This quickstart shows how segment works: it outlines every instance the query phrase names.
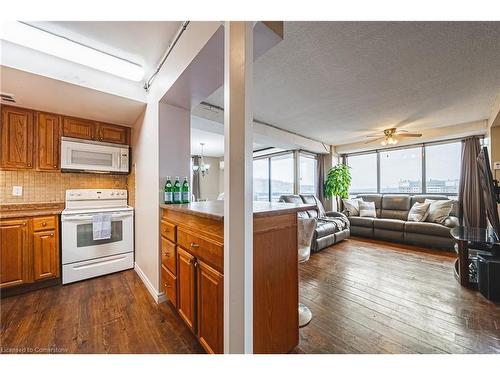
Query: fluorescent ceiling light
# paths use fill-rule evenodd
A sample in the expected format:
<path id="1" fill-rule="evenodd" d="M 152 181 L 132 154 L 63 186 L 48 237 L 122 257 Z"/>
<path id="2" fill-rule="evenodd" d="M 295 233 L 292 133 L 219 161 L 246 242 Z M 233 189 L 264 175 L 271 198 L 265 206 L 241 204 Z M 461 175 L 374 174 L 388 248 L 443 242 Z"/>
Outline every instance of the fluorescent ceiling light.
<path id="1" fill-rule="evenodd" d="M 127 79 L 139 82 L 144 78 L 144 70 L 141 66 L 105 53 L 83 45 L 65 38 L 50 33 L 20 22 L 2 22 L 0 30 L 0 39 L 5 40 L 26 47 L 70 61 Z"/>

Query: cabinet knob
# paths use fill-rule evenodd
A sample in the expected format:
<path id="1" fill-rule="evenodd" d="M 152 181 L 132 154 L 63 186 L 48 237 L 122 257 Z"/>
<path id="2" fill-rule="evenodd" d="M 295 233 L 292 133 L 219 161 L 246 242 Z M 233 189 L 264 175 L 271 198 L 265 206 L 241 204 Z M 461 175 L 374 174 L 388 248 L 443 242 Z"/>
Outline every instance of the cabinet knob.
<path id="1" fill-rule="evenodd" d="M 45 227 L 47 224 L 46 222 L 43 222 L 42 225 L 43 226 Z"/>
<path id="2" fill-rule="evenodd" d="M 22 225 L 25 226 L 26 226 L 26 222 L 23 222 Z"/>
<path id="3" fill-rule="evenodd" d="M 198 266 L 198 262 L 196 261 L 194 261 L 194 267 L 197 268 Z"/>
<path id="4" fill-rule="evenodd" d="M 31 167 L 31 163 L 28 163 L 27 166 L 30 167 Z"/>
<path id="5" fill-rule="evenodd" d="M 164 283 L 164 287 L 168 288 L 172 287 L 166 283 Z"/>
<path id="6" fill-rule="evenodd" d="M 165 252 L 164 251 L 163 256 L 166 256 L 164 257 L 169 258 L 169 253 Z"/>
<path id="7" fill-rule="evenodd" d="M 200 245 L 193 242 L 190 244 L 190 247 L 194 248 L 198 248 L 199 246 Z"/>
<path id="8" fill-rule="evenodd" d="M 50 236 L 53 237 L 54 237 L 54 233 L 51 233 Z"/>

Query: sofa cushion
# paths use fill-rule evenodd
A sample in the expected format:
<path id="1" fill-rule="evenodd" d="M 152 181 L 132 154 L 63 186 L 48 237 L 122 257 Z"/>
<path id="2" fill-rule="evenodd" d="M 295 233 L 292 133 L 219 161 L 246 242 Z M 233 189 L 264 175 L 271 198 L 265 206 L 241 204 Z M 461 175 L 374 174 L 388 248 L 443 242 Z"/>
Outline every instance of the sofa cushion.
<path id="1" fill-rule="evenodd" d="M 317 224 L 317 226 L 315 230 L 315 238 L 320 238 L 333 234 L 337 231 L 337 227 L 335 223 L 327 221 L 319 220 Z"/>
<path id="2" fill-rule="evenodd" d="M 364 227 L 373 228 L 373 224 L 375 220 L 375 218 L 366 217 L 362 217 L 352 216 L 354 217 L 349 217 L 349 219 L 351 226 L 359 226 Z"/>
<path id="3" fill-rule="evenodd" d="M 452 208 L 452 204 L 453 204 L 451 200 L 431 200 L 427 199 L 425 202 L 430 203 L 429 211 L 428 215 L 426 219 L 427 222 L 433 222 L 435 223 L 444 224 L 446 218 L 450 215 Z"/>
<path id="4" fill-rule="evenodd" d="M 410 210 L 408 214 L 408 221 L 419 222 L 421 222 L 426 221 L 425 220 L 428 215 L 429 207 L 430 207 L 430 203 L 425 203 L 415 202 Z"/>
<path id="5" fill-rule="evenodd" d="M 423 222 L 406 222 L 404 227 L 405 231 L 409 233 L 416 233 L 430 235 L 445 237 L 451 237 L 450 228 L 440 224 L 435 223 Z"/>
<path id="6" fill-rule="evenodd" d="M 363 200 L 360 198 L 356 198 L 352 199 L 342 199 L 343 204 L 349 216 L 359 216 L 359 202 Z"/>
<path id="7" fill-rule="evenodd" d="M 315 210 L 314 217 L 321 217 L 325 216 L 325 211 L 323 206 L 320 200 L 315 197 L 314 195 L 310 194 L 300 194 L 299 196 L 301 197 L 303 202 L 307 204 L 316 204 L 317 208 L 317 210 Z"/>
<path id="8" fill-rule="evenodd" d="M 425 195 L 421 194 L 423 195 L 415 195 L 411 197 L 411 203 L 412 207 L 415 202 L 423 203 L 426 199 L 433 200 L 446 200 L 450 199 L 447 196 L 443 195 Z M 453 216 L 458 217 L 459 215 L 459 205 L 457 200 L 453 199 L 452 202 L 452 209 L 449 216 Z"/>
<path id="9" fill-rule="evenodd" d="M 391 219 L 403 220 L 406 221 L 408 217 L 408 212 L 410 211 L 402 210 L 388 210 L 382 209 L 380 214 L 380 218 Z"/>
<path id="10" fill-rule="evenodd" d="M 379 229 L 383 229 L 403 232 L 404 230 L 405 221 L 401 220 L 393 219 L 386 219 L 382 218 L 380 219 L 374 220 L 374 228 Z"/>
<path id="11" fill-rule="evenodd" d="M 376 219 L 377 215 L 374 202 L 368 202 L 360 201 L 359 204 L 359 216 L 362 217 L 372 217 Z"/>
<path id="12" fill-rule="evenodd" d="M 375 203 L 375 205 L 377 217 L 380 217 L 381 206 L 382 200 L 382 195 L 380 194 L 361 194 L 357 196 L 357 198 L 361 198 L 364 202 L 371 202 Z"/>
<path id="13" fill-rule="evenodd" d="M 408 211 L 410 208 L 410 195 L 394 194 L 387 194 L 382 197 L 382 207 L 381 205 L 382 210 L 391 210 Z"/>

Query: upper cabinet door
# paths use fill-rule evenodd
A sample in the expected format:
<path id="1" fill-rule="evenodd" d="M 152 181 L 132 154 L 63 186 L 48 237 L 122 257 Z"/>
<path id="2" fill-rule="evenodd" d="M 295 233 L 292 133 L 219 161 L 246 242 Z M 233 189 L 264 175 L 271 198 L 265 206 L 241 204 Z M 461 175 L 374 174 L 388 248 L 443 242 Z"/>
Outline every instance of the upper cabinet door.
<path id="1" fill-rule="evenodd" d="M 7 169 L 33 169 L 33 116 L 32 111 L 14 107 L 6 106 L 2 106 L 0 127 L 1 139 L 1 167 Z"/>
<path id="2" fill-rule="evenodd" d="M 102 123 L 98 123 L 97 126 L 96 135 L 95 139 L 98 141 L 114 143 L 121 144 L 129 144 L 129 137 L 130 129 L 126 127 L 112 124 Z"/>
<path id="3" fill-rule="evenodd" d="M 67 117 L 63 117 L 63 136 L 83 139 L 92 140 L 94 137 L 95 124 L 93 121 L 75 118 Z"/>
<path id="4" fill-rule="evenodd" d="M 36 134 L 37 168 L 39 170 L 59 170 L 60 139 L 60 116 L 54 114 L 44 113 L 38 113 L 36 119 Z"/>

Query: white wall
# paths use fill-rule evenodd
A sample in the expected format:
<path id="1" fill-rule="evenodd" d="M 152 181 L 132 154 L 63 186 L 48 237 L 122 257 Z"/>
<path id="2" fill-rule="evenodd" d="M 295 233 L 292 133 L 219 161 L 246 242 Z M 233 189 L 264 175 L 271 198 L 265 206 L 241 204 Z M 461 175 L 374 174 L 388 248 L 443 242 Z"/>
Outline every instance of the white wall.
<path id="1" fill-rule="evenodd" d="M 206 200 L 216 200 L 219 194 L 223 190 L 220 190 L 220 181 L 219 158 L 213 157 L 204 157 L 204 162 L 210 165 L 209 173 L 203 177 L 200 174 L 200 198 Z"/>
<path id="2" fill-rule="evenodd" d="M 152 86 L 147 96 L 147 104 L 144 114 L 140 116 L 134 127 L 132 147 L 134 154 L 136 166 L 135 257 L 136 271 L 142 279 L 150 292 L 157 301 L 163 295 L 160 291 L 159 244 L 159 192 L 158 188 L 160 179 L 160 125 L 159 102 L 164 95 L 220 26 L 220 22 L 191 22 L 167 60 Z M 174 171 L 174 166 L 180 159 L 172 159 L 172 166 L 167 169 Z M 182 166 L 186 161 L 181 159 L 180 168 L 186 168 Z M 185 140 L 189 143 L 189 132 Z M 189 164 L 189 153 L 186 160 Z"/>

